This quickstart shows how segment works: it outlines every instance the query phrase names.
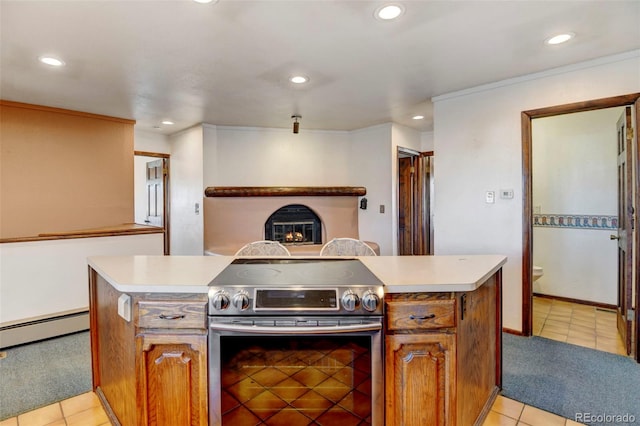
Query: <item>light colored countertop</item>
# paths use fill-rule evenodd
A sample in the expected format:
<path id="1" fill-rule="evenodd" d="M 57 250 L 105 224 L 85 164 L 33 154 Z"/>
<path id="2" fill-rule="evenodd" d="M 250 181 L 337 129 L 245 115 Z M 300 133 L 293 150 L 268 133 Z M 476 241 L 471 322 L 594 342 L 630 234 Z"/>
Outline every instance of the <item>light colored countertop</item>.
<path id="1" fill-rule="evenodd" d="M 390 293 L 417 292 L 472 291 L 476 289 L 506 263 L 506 257 L 499 255 L 448 255 L 446 256 L 380 256 L 360 257 L 361 261 L 385 284 L 385 292 Z"/>
<path id="2" fill-rule="evenodd" d="M 97 256 L 88 258 L 88 264 L 120 292 L 208 293 L 208 284 L 235 258 L 231 256 Z M 459 256 L 372 256 L 359 258 L 385 285 L 385 293 L 418 292 L 473 291 L 506 263 L 506 257 L 499 255 L 461 255 Z"/>

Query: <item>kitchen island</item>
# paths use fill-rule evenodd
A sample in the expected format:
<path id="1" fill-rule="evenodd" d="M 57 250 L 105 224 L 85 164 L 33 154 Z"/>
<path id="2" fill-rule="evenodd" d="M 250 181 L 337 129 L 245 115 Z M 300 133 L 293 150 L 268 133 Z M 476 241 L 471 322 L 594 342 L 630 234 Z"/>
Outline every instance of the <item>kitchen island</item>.
<path id="1" fill-rule="evenodd" d="M 360 261 L 384 284 L 384 402 L 384 419 L 374 416 L 368 421 L 381 425 L 471 425 L 482 421 L 501 385 L 501 268 L 507 259 L 502 256 L 475 256 L 360 257 Z M 196 257 L 168 256 L 108 256 L 89 258 L 91 333 L 94 387 L 113 423 L 126 425 L 167 424 L 210 425 L 208 395 L 210 386 L 207 373 L 207 318 L 209 283 L 233 261 L 233 257 L 210 256 Z"/>

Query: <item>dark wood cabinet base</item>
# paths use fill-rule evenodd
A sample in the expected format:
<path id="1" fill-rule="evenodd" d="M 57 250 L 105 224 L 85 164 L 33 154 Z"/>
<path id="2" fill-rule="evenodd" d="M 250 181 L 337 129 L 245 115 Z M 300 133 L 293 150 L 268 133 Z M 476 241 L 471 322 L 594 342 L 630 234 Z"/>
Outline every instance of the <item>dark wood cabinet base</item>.
<path id="1" fill-rule="evenodd" d="M 473 292 L 393 293 L 385 295 L 385 426 L 461 426 L 482 425 L 501 387 L 502 371 L 501 268 Z M 118 300 L 122 294 L 95 271 L 89 268 L 91 338 L 94 388 L 113 424 L 126 426 L 173 425 L 207 426 L 208 422 L 208 399 L 206 294 L 131 293 L 132 320 L 128 321 L 118 314 Z"/>

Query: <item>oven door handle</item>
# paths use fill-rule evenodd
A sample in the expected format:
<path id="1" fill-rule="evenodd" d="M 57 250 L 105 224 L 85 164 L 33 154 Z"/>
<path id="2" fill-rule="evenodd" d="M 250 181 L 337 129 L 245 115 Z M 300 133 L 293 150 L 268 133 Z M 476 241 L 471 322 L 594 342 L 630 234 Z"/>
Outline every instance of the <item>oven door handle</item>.
<path id="1" fill-rule="evenodd" d="M 292 327 L 286 326 L 262 326 L 220 323 L 210 323 L 209 328 L 216 330 L 262 334 L 306 334 L 349 333 L 356 332 L 379 331 L 383 328 L 381 323 L 356 324 L 332 326 L 296 326 Z"/>

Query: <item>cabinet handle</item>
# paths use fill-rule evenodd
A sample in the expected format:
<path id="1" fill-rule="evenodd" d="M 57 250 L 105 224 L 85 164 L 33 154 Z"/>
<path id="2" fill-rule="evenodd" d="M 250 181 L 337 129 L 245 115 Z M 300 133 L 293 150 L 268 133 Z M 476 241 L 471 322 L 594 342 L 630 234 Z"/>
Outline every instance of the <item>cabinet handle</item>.
<path id="1" fill-rule="evenodd" d="M 177 320 L 182 319 L 186 316 L 184 315 L 170 315 L 160 314 L 159 317 L 160 319 L 167 320 Z"/>
<path id="2" fill-rule="evenodd" d="M 417 321 L 431 319 L 435 318 L 436 315 L 434 314 L 427 315 L 421 316 L 416 316 L 412 314 L 408 317 L 412 320 L 419 320 Z"/>

